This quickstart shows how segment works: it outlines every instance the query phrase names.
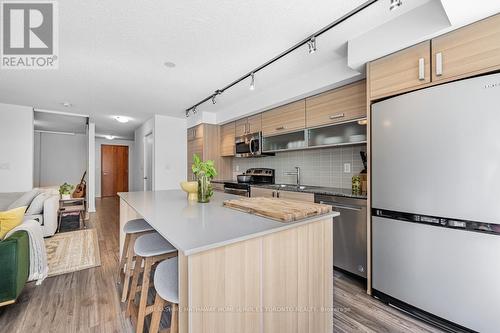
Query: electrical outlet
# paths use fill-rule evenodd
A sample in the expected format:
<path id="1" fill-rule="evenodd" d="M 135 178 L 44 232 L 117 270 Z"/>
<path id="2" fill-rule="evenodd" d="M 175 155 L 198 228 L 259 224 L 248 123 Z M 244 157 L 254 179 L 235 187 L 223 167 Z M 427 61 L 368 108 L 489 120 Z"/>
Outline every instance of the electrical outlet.
<path id="1" fill-rule="evenodd" d="M 0 163 L 0 170 L 10 170 L 10 163 L 8 162 L 4 162 L 6 163 Z"/>
<path id="2" fill-rule="evenodd" d="M 344 163 L 344 173 L 351 173 L 351 163 Z"/>
<path id="3" fill-rule="evenodd" d="M 238 171 L 239 173 L 240 169 L 239 165 L 236 165 L 236 171 Z"/>

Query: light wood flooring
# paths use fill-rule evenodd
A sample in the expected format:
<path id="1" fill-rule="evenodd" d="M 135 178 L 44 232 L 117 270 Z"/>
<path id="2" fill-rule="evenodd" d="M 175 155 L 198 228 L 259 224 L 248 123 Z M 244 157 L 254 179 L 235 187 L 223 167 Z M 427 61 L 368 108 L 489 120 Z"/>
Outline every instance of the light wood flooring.
<path id="1" fill-rule="evenodd" d="M 15 304 L 0 308 L 0 332 L 27 332 L 133 332 L 133 328 L 124 315 L 124 308 L 119 301 L 118 288 L 115 282 L 118 263 L 119 203 L 117 198 L 97 199 L 97 213 L 91 215 L 89 226 L 97 228 L 100 248 L 102 266 L 45 279 L 41 286 L 35 286 L 32 282 L 27 285 Z M 334 284 L 335 295 L 334 332 L 440 332 L 439 330 L 424 324 L 366 295 L 360 284 L 341 274 L 336 272 Z"/>

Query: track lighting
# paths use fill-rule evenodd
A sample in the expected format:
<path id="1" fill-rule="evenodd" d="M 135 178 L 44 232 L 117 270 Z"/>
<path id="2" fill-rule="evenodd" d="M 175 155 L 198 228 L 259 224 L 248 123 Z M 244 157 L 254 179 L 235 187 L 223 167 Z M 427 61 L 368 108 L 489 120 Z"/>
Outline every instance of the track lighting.
<path id="1" fill-rule="evenodd" d="M 402 0 L 391 0 L 390 3 L 390 8 L 389 6 L 390 11 L 392 11 L 399 8 L 403 3 Z"/>
<path id="2" fill-rule="evenodd" d="M 196 114 L 197 112 L 197 108 L 195 105 L 192 110 L 193 114 Z"/>
<path id="3" fill-rule="evenodd" d="M 253 91 L 254 89 L 255 91 L 255 76 L 253 72 L 251 75 L 251 83 L 249 89 Z"/>
<path id="4" fill-rule="evenodd" d="M 212 97 L 212 102 L 215 106 L 216 102 L 216 95 L 215 93 Z"/>
<path id="5" fill-rule="evenodd" d="M 308 43 L 309 54 L 311 54 L 315 53 L 317 49 L 316 44 L 316 38 L 312 36 Z"/>

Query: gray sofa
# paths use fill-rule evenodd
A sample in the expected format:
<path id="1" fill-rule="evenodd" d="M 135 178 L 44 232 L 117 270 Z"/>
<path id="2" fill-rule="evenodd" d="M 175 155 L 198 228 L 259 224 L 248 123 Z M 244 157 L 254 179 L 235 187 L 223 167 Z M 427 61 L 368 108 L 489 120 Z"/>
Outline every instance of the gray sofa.
<path id="1" fill-rule="evenodd" d="M 25 215 L 24 220 L 35 220 L 40 223 L 43 231 L 44 237 L 48 237 L 54 235 L 57 229 L 58 224 L 59 194 L 54 193 L 52 190 L 37 189 L 40 193 L 44 192 L 47 193 L 47 197 L 43 202 L 43 211 L 39 214 L 29 215 Z M 20 198 L 26 192 L 11 192 L 9 193 L 0 193 L 0 211 L 8 210 L 10 205 Z"/>

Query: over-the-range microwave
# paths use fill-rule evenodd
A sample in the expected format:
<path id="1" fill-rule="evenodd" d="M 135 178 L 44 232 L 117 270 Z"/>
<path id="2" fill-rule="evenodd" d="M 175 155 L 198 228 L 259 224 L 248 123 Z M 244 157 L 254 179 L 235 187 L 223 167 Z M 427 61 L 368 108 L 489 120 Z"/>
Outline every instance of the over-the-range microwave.
<path id="1" fill-rule="evenodd" d="M 235 157 L 257 157 L 274 155 L 275 154 L 263 153 L 262 150 L 262 132 L 258 132 L 249 134 L 235 138 Z"/>

